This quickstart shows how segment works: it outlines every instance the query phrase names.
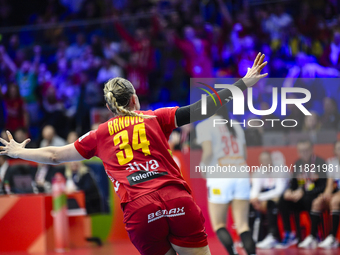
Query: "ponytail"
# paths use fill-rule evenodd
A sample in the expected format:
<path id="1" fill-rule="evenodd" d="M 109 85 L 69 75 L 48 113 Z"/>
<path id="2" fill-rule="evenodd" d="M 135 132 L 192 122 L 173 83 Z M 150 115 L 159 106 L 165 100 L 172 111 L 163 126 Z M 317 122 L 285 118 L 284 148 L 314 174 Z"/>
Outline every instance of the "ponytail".
<path id="1" fill-rule="evenodd" d="M 128 109 L 127 108 L 130 102 L 131 97 L 135 92 L 132 84 L 128 80 L 118 77 L 109 80 L 105 85 L 104 90 L 104 96 L 107 104 L 112 112 L 116 115 L 124 116 L 139 117 L 147 119 L 148 118 L 153 118 L 157 116 L 139 114 L 135 112 Z"/>

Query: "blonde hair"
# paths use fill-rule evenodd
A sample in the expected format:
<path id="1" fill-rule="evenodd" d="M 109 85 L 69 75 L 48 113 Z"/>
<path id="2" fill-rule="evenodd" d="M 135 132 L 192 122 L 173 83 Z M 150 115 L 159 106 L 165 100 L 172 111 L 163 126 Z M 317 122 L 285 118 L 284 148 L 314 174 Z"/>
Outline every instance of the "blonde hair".
<path id="1" fill-rule="evenodd" d="M 153 118 L 157 116 L 139 114 L 126 108 L 129 104 L 132 96 L 135 92 L 134 88 L 130 81 L 120 77 L 110 79 L 105 85 L 104 90 L 104 97 L 110 109 L 115 115 L 128 116 L 146 118 Z"/>

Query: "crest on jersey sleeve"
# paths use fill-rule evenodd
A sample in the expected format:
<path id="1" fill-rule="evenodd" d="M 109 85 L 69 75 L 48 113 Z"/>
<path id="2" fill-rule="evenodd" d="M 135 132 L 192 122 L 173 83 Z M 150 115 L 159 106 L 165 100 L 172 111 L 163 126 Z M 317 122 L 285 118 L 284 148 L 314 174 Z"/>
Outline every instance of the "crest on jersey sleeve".
<path id="1" fill-rule="evenodd" d="M 79 142 L 80 142 L 85 138 L 90 135 L 91 130 L 90 132 L 89 130 L 89 132 L 85 134 L 79 138 Z"/>

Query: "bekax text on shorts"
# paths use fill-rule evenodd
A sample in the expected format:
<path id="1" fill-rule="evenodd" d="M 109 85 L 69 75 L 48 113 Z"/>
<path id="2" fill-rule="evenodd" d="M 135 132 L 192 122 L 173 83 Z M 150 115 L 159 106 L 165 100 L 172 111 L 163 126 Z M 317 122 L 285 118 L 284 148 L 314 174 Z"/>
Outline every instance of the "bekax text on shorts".
<path id="1" fill-rule="evenodd" d="M 184 207 L 178 207 L 176 208 L 170 209 L 169 211 L 165 209 L 163 210 L 159 210 L 153 213 L 148 214 L 148 223 L 149 223 L 164 217 L 174 217 L 178 216 L 185 215 Z"/>

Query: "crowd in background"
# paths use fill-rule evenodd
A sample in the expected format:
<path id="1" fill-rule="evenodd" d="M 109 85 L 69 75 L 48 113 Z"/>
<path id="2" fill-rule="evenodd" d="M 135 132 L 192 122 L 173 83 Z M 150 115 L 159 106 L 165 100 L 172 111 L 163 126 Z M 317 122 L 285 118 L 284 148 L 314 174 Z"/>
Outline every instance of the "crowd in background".
<path id="1" fill-rule="evenodd" d="M 187 0 L 183 1 L 156 1 L 141 0 L 137 1 L 83 0 L 74 1 L 54 0 L 33 2 L 0 0 L 0 83 L 1 87 L 0 108 L 0 130 L 7 129 L 13 132 L 19 129 L 25 129 L 33 139 L 41 139 L 41 129 L 46 125 L 52 125 L 59 136 L 65 139 L 70 131 L 75 130 L 81 135 L 91 128 L 91 109 L 105 106 L 101 90 L 108 79 L 119 76 L 129 79 L 135 87 L 140 98 L 142 109 L 189 104 L 190 78 L 211 77 L 243 77 L 258 51 L 264 52 L 269 63 L 266 71 L 271 78 L 286 78 L 277 84 L 264 81 L 253 89 L 255 109 L 268 109 L 272 102 L 272 86 L 295 86 L 307 88 L 312 94 L 312 99 L 306 107 L 314 114 L 305 118 L 298 109 L 288 109 L 288 115 L 298 120 L 297 130 L 339 129 L 339 107 L 336 100 L 340 95 L 340 86 L 316 79 L 295 79 L 304 78 L 339 77 L 340 49 L 340 7 L 338 1 L 325 0 L 319 1 L 286 1 L 268 4 L 263 1 L 254 6 L 251 0 L 237 1 L 212 0 L 208 1 Z M 13 25 L 29 27 L 10 33 L 5 30 Z M 263 126 L 263 130 L 274 130 L 268 126 Z M 246 118 L 255 118 L 248 111 Z M 71 23 L 80 20 L 79 24 Z"/>

